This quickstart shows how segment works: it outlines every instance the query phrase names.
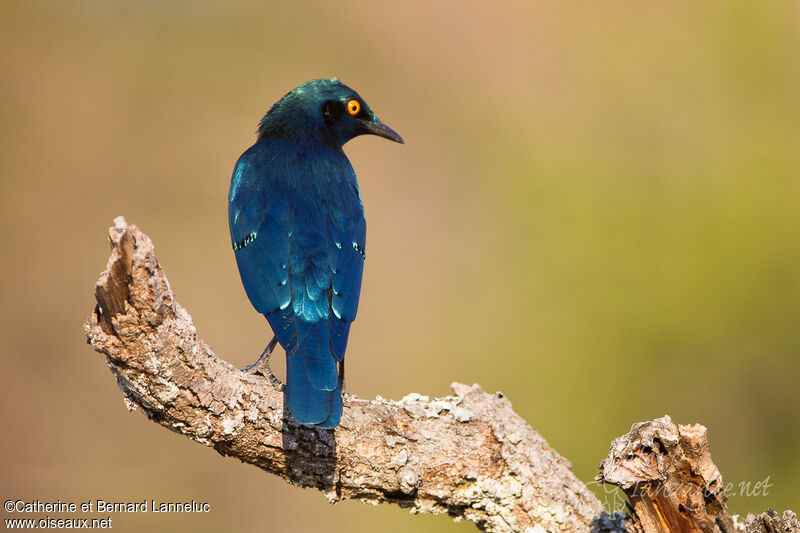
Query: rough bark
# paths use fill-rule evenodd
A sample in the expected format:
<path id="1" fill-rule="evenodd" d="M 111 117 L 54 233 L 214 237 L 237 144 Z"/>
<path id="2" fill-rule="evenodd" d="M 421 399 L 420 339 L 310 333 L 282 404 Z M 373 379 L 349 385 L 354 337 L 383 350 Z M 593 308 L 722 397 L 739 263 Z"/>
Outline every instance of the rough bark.
<path id="1" fill-rule="evenodd" d="M 629 499 L 632 513 L 626 522 L 627 531 L 633 533 L 730 533 L 744 530 L 748 533 L 800 533 L 800 525 L 792 511 L 786 511 L 782 518 L 772 509 L 758 516 L 748 515 L 746 521 L 730 516 L 725 507 L 727 498 L 721 474 L 710 457 L 706 428 L 700 425 L 675 425 L 668 415 L 656 420 L 634 424 L 629 433 L 614 440 L 608 456 L 600 466 L 601 473 L 595 478 L 601 482 L 619 486 Z"/>
<path id="2" fill-rule="evenodd" d="M 675 532 L 686 533 L 698 531 L 728 533 L 734 530 L 732 520 L 725 509 L 726 497 L 721 475 L 711 459 L 708 447 L 706 427 L 698 425 L 675 425 L 668 415 L 652 421 L 634 424 L 629 433 L 614 440 L 608 456 L 602 464 L 597 480 L 621 487 L 630 501 L 634 511 L 632 520 L 627 524 L 629 531 L 652 533 L 664 533 Z"/>
<path id="3" fill-rule="evenodd" d="M 571 472 L 570 463 L 555 452 L 541 436 L 513 411 L 510 402 L 500 394 L 487 394 L 477 385 L 451 384 L 454 396 L 433 399 L 413 393 L 398 401 L 361 399 L 347 395 L 341 425 L 334 431 L 299 426 L 285 413 L 282 394 L 265 378 L 240 371 L 216 356 L 197 334 L 189 314 L 176 301 L 147 236 L 119 216 L 110 231 L 111 254 L 106 271 L 102 273 L 96 287 L 97 305 L 84 327 L 90 344 L 104 356 L 131 410 L 140 408 L 151 420 L 220 452 L 257 466 L 296 485 L 322 490 L 330 501 L 356 499 L 368 503 L 391 502 L 416 512 L 447 513 L 456 519 L 469 519 L 484 531 L 590 531 L 592 521 L 604 510 L 598 500 Z"/>
<path id="4" fill-rule="evenodd" d="M 772 509 L 768 509 L 766 512 L 756 516 L 748 514 L 745 521 L 747 533 L 796 533 L 800 532 L 800 522 L 794 512 L 786 510 L 782 516 Z"/>

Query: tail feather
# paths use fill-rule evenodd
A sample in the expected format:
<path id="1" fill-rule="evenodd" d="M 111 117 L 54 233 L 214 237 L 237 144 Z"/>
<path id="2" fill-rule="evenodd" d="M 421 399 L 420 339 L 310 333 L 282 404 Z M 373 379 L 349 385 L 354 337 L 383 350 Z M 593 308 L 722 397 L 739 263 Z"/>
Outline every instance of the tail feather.
<path id="1" fill-rule="evenodd" d="M 336 364 L 330 352 L 330 344 L 327 326 L 324 322 L 313 328 L 307 337 L 303 339 L 295 353 L 287 356 L 287 380 L 285 394 L 287 406 L 293 417 L 301 424 L 316 425 L 325 428 L 335 428 L 339 423 L 342 411 L 342 401 Z"/>
<path id="2" fill-rule="evenodd" d="M 343 406 L 341 392 L 338 386 L 331 394 L 331 410 L 326 420 L 317 425 L 324 429 L 331 429 L 335 428 L 339 425 L 341 418 Z"/>
<path id="3" fill-rule="evenodd" d="M 319 321 L 311 327 L 298 348 L 297 352 L 293 357 L 303 357 L 307 378 L 313 388 L 332 392 L 338 385 L 338 374 L 335 360 L 331 354 L 330 345 L 330 333 L 327 321 Z"/>

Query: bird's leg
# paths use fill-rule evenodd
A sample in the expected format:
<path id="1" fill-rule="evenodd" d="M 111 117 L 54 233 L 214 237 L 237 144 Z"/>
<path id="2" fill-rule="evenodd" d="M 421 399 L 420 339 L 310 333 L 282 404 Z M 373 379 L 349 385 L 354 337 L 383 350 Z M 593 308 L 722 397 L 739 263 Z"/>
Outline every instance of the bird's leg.
<path id="1" fill-rule="evenodd" d="M 256 362 L 244 368 L 243 371 L 253 374 L 259 373 L 267 377 L 275 388 L 279 391 L 283 391 L 285 386 L 272 372 L 269 362 L 270 357 L 277 344 L 277 337 L 274 336 L 265 348 L 259 357 Z"/>
<path id="2" fill-rule="evenodd" d="M 344 372 L 345 368 L 344 363 L 344 359 L 338 363 L 339 371 L 339 386 L 343 397 L 347 397 L 350 396 L 350 393 L 346 392 L 345 387 L 346 387 L 345 380 L 345 374 Z"/>
<path id="3" fill-rule="evenodd" d="M 264 373 L 261 371 L 266 370 L 271 373 L 269 365 L 269 359 L 277 343 L 277 337 L 274 336 L 262 352 L 256 362 L 241 370 L 251 373 Z"/>

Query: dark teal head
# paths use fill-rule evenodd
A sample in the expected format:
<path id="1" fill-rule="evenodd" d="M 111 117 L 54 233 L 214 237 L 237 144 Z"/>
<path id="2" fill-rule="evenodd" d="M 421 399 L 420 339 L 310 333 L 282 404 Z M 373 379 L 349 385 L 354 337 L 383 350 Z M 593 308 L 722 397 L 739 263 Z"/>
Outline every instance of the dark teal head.
<path id="1" fill-rule="evenodd" d="M 374 134 L 400 143 L 404 140 L 390 128 L 382 123 L 358 94 L 335 78 L 313 80 L 303 84 L 288 93 L 273 105 L 261 121 L 258 130 L 259 138 L 268 137 L 289 138 L 300 141 L 314 141 L 331 143 L 340 146 L 354 137 L 364 134 Z"/>

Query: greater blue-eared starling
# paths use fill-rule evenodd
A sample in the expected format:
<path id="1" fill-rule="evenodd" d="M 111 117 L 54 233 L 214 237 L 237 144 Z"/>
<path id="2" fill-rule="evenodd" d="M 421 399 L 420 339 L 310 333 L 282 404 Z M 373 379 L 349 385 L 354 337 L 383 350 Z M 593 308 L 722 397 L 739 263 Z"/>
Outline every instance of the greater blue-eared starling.
<path id="1" fill-rule="evenodd" d="M 242 154 L 235 165 L 229 192 L 229 228 L 242 283 L 254 308 L 266 317 L 274 335 L 258 362 L 249 368 L 267 374 L 269 356 L 277 341 L 286 351 L 285 403 L 293 417 L 301 424 L 330 428 L 338 426 L 342 411 L 341 391 L 344 377 L 344 357 L 350 329 L 358 308 L 365 254 L 366 220 L 355 174 L 342 146 L 357 135 L 373 134 L 401 143 L 403 138 L 379 120 L 361 97 L 354 91 L 334 78 L 312 80 L 293 89 L 272 106 L 259 123 L 256 143 Z"/>

